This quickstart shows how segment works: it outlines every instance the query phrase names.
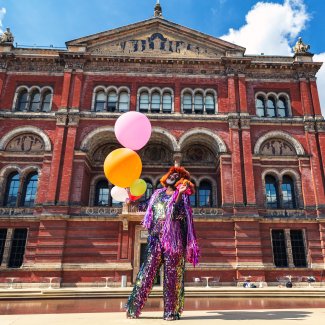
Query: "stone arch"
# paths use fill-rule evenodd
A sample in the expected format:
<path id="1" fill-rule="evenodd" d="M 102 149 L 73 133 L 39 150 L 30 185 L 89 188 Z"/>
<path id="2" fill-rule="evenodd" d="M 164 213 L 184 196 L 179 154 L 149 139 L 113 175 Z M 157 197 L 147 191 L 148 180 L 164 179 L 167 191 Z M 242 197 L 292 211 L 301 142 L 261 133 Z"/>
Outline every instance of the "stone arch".
<path id="1" fill-rule="evenodd" d="M 153 127 L 152 130 L 151 139 L 150 137 L 149 143 L 150 145 L 150 142 L 155 142 L 153 141 L 158 140 L 168 146 L 172 152 L 176 152 L 179 151 L 179 147 L 176 139 L 169 131 L 160 127 Z"/>
<path id="2" fill-rule="evenodd" d="M 51 142 L 48 136 L 44 131 L 39 128 L 32 126 L 25 126 L 27 127 L 23 127 L 17 128 L 7 133 L 0 141 L 0 151 L 5 149 L 9 142 L 15 137 L 22 134 L 27 133 L 32 133 L 37 135 L 41 137 L 44 143 L 44 150 L 48 152 L 51 151 Z"/>
<path id="3" fill-rule="evenodd" d="M 179 142 L 178 141 L 179 150 L 183 150 L 186 145 L 190 142 L 192 142 L 190 138 L 194 137 L 193 141 L 197 140 L 200 135 L 202 139 L 204 138 L 208 140 L 212 146 L 212 148 L 215 154 L 222 153 L 227 153 L 227 148 L 222 138 L 215 133 L 208 129 L 202 128 L 195 128 L 188 131 L 180 137 Z"/>
<path id="4" fill-rule="evenodd" d="M 254 153 L 255 155 L 259 155 L 262 144 L 266 141 L 275 138 L 282 139 L 286 141 L 293 146 L 298 156 L 302 156 L 306 154 L 303 147 L 300 142 L 288 133 L 281 131 L 272 131 L 265 134 L 258 139 L 255 145 L 254 149 Z"/>
<path id="5" fill-rule="evenodd" d="M 85 152 L 89 152 L 94 146 L 94 145 L 98 144 L 98 139 L 102 139 L 104 138 L 99 136 L 102 134 L 106 135 L 106 140 L 108 134 L 110 139 L 111 137 L 114 141 L 112 142 L 117 142 L 116 137 L 115 139 L 114 127 L 110 126 L 106 127 L 100 127 L 95 129 L 89 133 L 87 135 L 82 141 L 79 149 Z M 104 141 L 99 141 L 102 142 Z"/>

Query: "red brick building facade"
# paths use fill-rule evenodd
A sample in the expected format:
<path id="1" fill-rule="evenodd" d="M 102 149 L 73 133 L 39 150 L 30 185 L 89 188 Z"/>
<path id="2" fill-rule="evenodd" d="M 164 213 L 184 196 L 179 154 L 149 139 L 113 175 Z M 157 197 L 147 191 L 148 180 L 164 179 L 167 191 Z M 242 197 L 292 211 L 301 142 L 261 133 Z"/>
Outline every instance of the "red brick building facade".
<path id="1" fill-rule="evenodd" d="M 167 21 L 156 11 L 154 18 L 134 24 L 67 42 L 67 50 L 14 47 L 11 41 L 0 43 L 0 282 L 12 277 L 25 285 L 42 282 L 47 277 L 58 277 L 62 285 L 90 285 L 109 275 L 119 282 L 122 275 L 127 275 L 128 283 L 132 282 L 138 269 L 147 233 L 139 226 L 143 215 L 130 208 L 118 206 L 110 196 L 111 185 L 105 181 L 102 166 L 107 153 L 120 146 L 114 136 L 114 123 L 123 112 L 138 110 L 148 115 L 154 130 L 149 143 L 140 153 L 143 163 L 142 178 L 148 182 L 148 193 L 158 185 L 160 176 L 175 162 L 184 166 L 190 171 L 198 191 L 192 200 L 201 253 L 200 265 L 195 269 L 188 266 L 186 280 L 190 283 L 194 277 L 207 276 L 220 277 L 221 282 L 228 283 L 245 276 L 257 276 L 272 284 L 282 275 L 315 276 L 318 282 L 322 280 L 325 262 L 325 124 L 321 112 L 315 76 L 321 65 L 312 61 L 312 54 L 298 48 L 294 57 L 246 55 L 244 48 Z"/>

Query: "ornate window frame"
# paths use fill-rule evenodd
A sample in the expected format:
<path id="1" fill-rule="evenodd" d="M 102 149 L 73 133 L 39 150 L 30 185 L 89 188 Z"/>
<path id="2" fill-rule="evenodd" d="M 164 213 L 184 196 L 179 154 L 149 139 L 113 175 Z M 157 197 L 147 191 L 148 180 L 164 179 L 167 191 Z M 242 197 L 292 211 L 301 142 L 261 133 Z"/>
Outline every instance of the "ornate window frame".
<path id="1" fill-rule="evenodd" d="M 112 85 L 108 86 L 98 85 L 93 90 L 91 109 L 92 113 L 93 112 L 103 113 L 108 112 L 108 96 L 110 92 L 115 91 L 116 93 L 117 98 L 116 103 L 116 111 L 113 112 L 116 113 L 120 113 L 130 111 L 130 88 L 127 86 L 119 86 L 119 87 Z M 104 106 L 104 110 L 102 111 L 96 111 L 96 99 L 97 95 L 100 91 L 104 92 L 106 96 L 106 100 Z M 121 111 L 119 106 L 120 102 L 120 97 L 121 93 L 127 93 L 128 97 L 128 109 L 126 110 Z"/>
<path id="2" fill-rule="evenodd" d="M 159 87 L 149 87 L 143 86 L 138 89 L 137 94 L 137 111 L 140 111 L 140 102 L 141 94 L 145 92 L 148 93 L 149 100 L 148 107 L 148 111 L 143 113 L 154 113 L 152 114 L 163 113 L 167 114 L 170 113 L 174 113 L 174 92 L 172 88 L 168 87 L 161 88 Z M 154 93 L 158 93 L 160 96 L 160 103 L 159 112 L 152 112 L 152 97 Z M 171 111 L 164 110 L 163 103 L 163 98 L 166 93 L 167 95 L 167 93 L 171 95 L 171 102 L 172 106 L 171 107 Z"/>
<path id="3" fill-rule="evenodd" d="M 54 91 L 52 87 L 50 86 L 45 86 L 41 87 L 35 85 L 30 87 L 26 85 L 22 85 L 18 87 L 17 86 L 15 93 L 12 107 L 12 111 L 15 112 L 33 112 L 31 113 L 39 112 L 43 112 L 42 110 L 43 104 L 45 97 L 44 95 L 48 92 L 52 93 L 51 94 L 51 98 L 49 107 L 50 107 L 49 111 L 53 110 L 52 109 L 53 97 Z M 22 111 L 17 110 L 17 107 L 21 92 L 23 91 L 26 90 L 27 92 L 27 103 Z M 40 100 L 39 103 L 38 108 L 35 112 L 31 110 L 32 101 L 32 97 L 35 92 L 39 92 L 40 96 Z"/>
<path id="4" fill-rule="evenodd" d="M 181 90 L 181 110 L 182 114 L 195 114 L 195 96 L 200 93 L 203 97 L 203 107 L 202 114 L 211 114 L 206 109 L 206 99 L 207 95 L 213 95 L 214 99 L 214 105 L 215 105 L 213 114 L 217 114 L 218 112 L 218 101 L 217 92 L 215 89 L 209 88 L 206 89 L 198 88 L 193 89 L 188 87 Z M 191 101 L 192 108 L 191 113 L 187 112 L 184 112 L 184 98 L 185 94 L 190 94 L 192 97 L 192 103 Z"/>
<path id="5" fill-rule="evenodd" d="M 258 91 L 255 95 L 255 113 L 257 117 L 264 118 L 289 118 L 293 116 L 292 114 L 292 110 L 290 96 L 285 92 L 281 92 L 277 93 L 273 92 L 269 92 L 267 93 L 262 91 Z M 278 103 L 281 97 L 283 97 L 286 99 L 286 103 L 287 107 L 286 108 L 287 112 L 286 112 L 285 116 L 280 116 L 278 112 Z M 267 114 L 268 109 L 267 102 L 270 97 L 272 97 L 275 101 L 275 116 L 268 116 L 268 112 Z M 258 97 L 262 97 L 264 100 L 264 112 L 263 116 L 257 115 L 257 109 L 256 104 Z"/>

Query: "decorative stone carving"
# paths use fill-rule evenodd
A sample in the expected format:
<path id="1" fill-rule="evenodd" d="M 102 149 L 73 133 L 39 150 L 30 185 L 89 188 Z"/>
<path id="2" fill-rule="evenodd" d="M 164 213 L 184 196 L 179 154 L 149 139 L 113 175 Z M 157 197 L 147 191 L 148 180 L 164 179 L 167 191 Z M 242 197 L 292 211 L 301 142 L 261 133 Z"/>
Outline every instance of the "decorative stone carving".
<path id="1" fill-rule="evenodd" d="M 77 126 L 79 123 L 80 117 L 77 115 L 69 115 L 68 120 L 69 127 L 70 126 Z"/>
<path id="2" fill-rule="evenodd" d="M 272 139 L 267 141 L 261 146 L 260 155 L 271 156 L 296 156 L 296 152 L 294 148 L 287 142 L 281 139 Z"/>
<path id="3" fill-rule="evenodd" d="M 13 43 L 14 41 L 14 37 L 10 30 L 10 28 L 6 28 L 6 31 L 4 32 L 3 33 L 0 37 L 0 44 L 7 43 Z"/>
<path id="4" fill-rule="evenodd" d="M 236 118 L 229 118 L 228 123 L 229 121 L 229 128 L 232 129 L 238 129 L 239 127 L 239 122 L 240 120 Z"/>
<path id="5" fill-rule="evenodd" d="M 210 163 L 214 161 L 215 159 L 213 153 L 207 148 L 201 145 L 191 145 L 185 152 L 183 160 L 184 163 Z"/>
<path id="6" fill-rule="evenodd" d="M 159 0 L 157 0 L 157 2 L 154 9 L 154 17 L 162 17 L 162 8 L 159 2 Z"/>
<path id="7" fill-rule="evenodd" d="M 155 144 L 154 144 L 146 146 L 142 151 L 141 149 L 140 155 L 144 164 L 171 164 L 173 163 L 172 158 L 172 153 L 165 147 L 161 145 Z"/>
<path id="8" fill-rule="evenodd" d="M 299 37 L 298 40 L 293 48 L 295 54 L 308 53 L 309 48 L 310 50 L 310 45 L 304 44 L 302 40 L 302 37 Z"/>
<path id="9" fill-rule="evenodd" d="M 109 153 L 118 148 L 118 145 L 106 144 L 101 146 L 97 149 L 96 150 L 93 155 L 93 159 L 95 163 L 100 163 L 102 164 Z"/>
<path id="10" fill-rule="evenodd" d="M 21 134 L 10 141 L 6 147 L 5 151 L 18 152 L 43 152 L 45 148 L 42 138 L 34 134 Z"/>
<path id="11" fill-rule="evenodd" d="M 131 39 L 118 42 L 114 42 L 96 47 L 90 50 L 90 52 L 96 55 L 126 55 L 128 56 L 132 54 L 132 56 L 137 55 L 143 56 L 145 54 L 148 56 L 152 55 L 153 56 L 160 55 L 176 57 L 180 56 L 197 57 L 213 57 L 222 56 L 224 53 L 211 50 L 206 47 L 182 40 L 178 40 L 171 37 L 166 37 L 160 33 L 156 33 L 146 36 L 139 39 Z"/>
<path id="12" fill-rule="evenodd" d="M 67 115 L 63 114 L 59 114 L 61 115 L 56 115 L 56 125 L 64 126 L 66 125 L 67 117 L 68 119 Z"/>
<path id="13" fill-rule="evenodd" d="M 307 123 L 305 120 L 304 127 L 305 131 L 308 132 L 315 132 L 315 123 L 311 121 L 307 121 Z"/>
<path id="14" fill-rule="evenodd" d="M 321 122 L 317 122 L 316 126 L 317 124 L 317 131 L 320 132 L 325 132 L 325 122 L 323 121 Z"/>
<path id="15" fill-rule="evenodd" d="M 240 123 L 242 129 L 249 129 L 250 127 L 250 119 L 248 118 L 241 118 Z"/>

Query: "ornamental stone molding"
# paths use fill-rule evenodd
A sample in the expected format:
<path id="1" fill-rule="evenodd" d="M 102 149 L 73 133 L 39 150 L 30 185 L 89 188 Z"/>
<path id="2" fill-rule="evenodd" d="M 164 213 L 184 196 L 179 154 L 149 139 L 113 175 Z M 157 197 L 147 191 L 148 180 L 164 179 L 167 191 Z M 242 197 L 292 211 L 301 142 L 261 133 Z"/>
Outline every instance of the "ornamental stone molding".
<path id="1" fill-rule="evenodd" d="M 97 139 L 101 138 L 100 134 L 109 134 L 113 138 L 115 139 L 114 131 L 114 127 L 109 126 L 107 127 L 103 127 L 97 128 L 89 133 L 87 135 L 82 141 L 81 145 L 80 146 L 80 150 L 87 152 L 90 151 L 93 146 L 96 142 Z"/>
<path id="2" fill-rule="evenodd" d="M 282 139 L 286 141 L 293 146 L 298 156 L 302 156 L 306 154 L 303 147 L 300 142 L 293 137 L 289 134 L 285 132 L 281 131 L 272 131 L 265 134 L 258 139 L 255 145 L 254 150 L 254 154 L 256 155 L 260 155 L 262 146 L 267 140 L 276 139 Z"/>
<path id="3" fill-rule="evenodd" d="M 174 135 L 171 134 L 170 131 L 167 130 L 163 128 L 157 127 L 153 127 L 152 130 L 152 135 L 151 139 L 153 139 L 156 137 L 161 138 L 165 138 L 166 141 L 167 139 L 167 143 L 165 144 L 169 143 L 170 149 L 175 152 L 180 151 L 179 148 L 180 147 L 178 142 Z M 164 142 L 166 142 L 165 140 Z M 150 142 L 149 143 L 150 145 Z"/>
<path id="4" fill-rule="evenodd" d="M 313 121 L 305 121 L 304 124 L 304 129 L 306 132 L 310 132 L 312 133 L 316 131 L 315 128 L 315 122 Z"/>
<path id="5" fill-rule="evenodd" d="M 13 152 L 36 153 L 43 152 L 44 150 L 44 143 L 41 137 L 35 134 L 25 133 L 17 136 L 10 140 L 5 149 L 7 151 Z"/>
<path id="6" fill-rule="evenodd" d="M 206 142 L 208 143 L 206 144 L 210 143 L 217 153 L 227 153 L 227 148 L 225 144 L 225 143 L 220 136 L 208 129 L 202 128 L 195 128 L 190 130 L 183 134 L 179 140 L 178 144 L 179 146 L 179 150 L 177 151 L 181 151 L 188 143 L 192 142 L 191 140 L 195 141 L 200 135 L 202 139 L 204 137 L 211 141 Z"/>
<path id="7" fill-rule="evenodd" d="M 0 150 L 4 151 L 11 140 L 18 136 L 23 134 L 27 134 L 32 133 L 30 134 L 35 134 L 41 138 L 44 143 L 44 150 L 47 151 L 51 151 L 52 149 L 51 142 L 49 138 L 44 131 L 39 128 L 31 126 L 26 126 L 28 127 L 23 127 L 17 128 L 7 133 L 0 141 Z"/>
<path id="8" fill-rule="evenodd" d="M 316 125 L 317 131 L 320 132 L 325 132 L 325 121 L 320 121 L 322 122 L 317 122 Z"/>

